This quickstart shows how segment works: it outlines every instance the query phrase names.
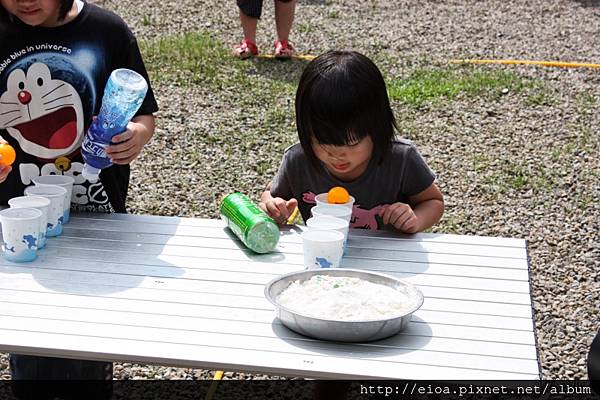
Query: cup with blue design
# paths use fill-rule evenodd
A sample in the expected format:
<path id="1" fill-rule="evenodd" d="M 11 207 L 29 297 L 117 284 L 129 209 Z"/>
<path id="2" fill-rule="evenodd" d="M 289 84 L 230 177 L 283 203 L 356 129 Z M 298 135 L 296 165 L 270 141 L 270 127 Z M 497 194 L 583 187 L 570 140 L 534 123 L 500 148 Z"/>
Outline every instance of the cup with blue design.
<path id="1" fill-rule="evenodd" d="M 48 211 L 48 219 L 46 233 L 46 237 L 54 237 L 62 234 L 63 229 L 64 211 L 64 202 L 66 191 L 63 187 L 52 185 L 48 185 L 46 186 L 30 186 L 26 188 L 24 192 L 26 196 L 39 196 L 47 198 L 50 202 L 50 205 Z"/>
<path id="2" fill-rule="evenodd" d="M 314 230 L 310 229 L 303 232 L 301 235 L 303 243 L 304 263 L 305 268 L 309 269 L 328 268 L 336 268 L 340 266 L 343 253 L 344 234 L 335 230 Z"/>
<path id="3" fill-rule="evenodd" d="M 74 182 L 74 178 L 70 176 L 64 175 L 58 175 L 45 175 L 32 178 L 33 183 L 37 186 L 43 186 L 54 185 L 62 187 L 67 191 L 64 198 L 63 209 L 63 224 L 69 223 L 70 217 L 70 209 L 73 187 Z"/>
<path id="4" fill-rule="evenodd" d="M 40 221 L 42 217 L 42 211 L 32 208 L 9 208 L 0 211 L 0 223 L 2 230 L 2 256 L 7 260 L 13 262 L 27 262 L 35 260 L 37 256 L 39 231 Z"/>
<path id="5" fill-rule="evenodd" d="M 38 242 L 38 249 L 44 248 L 46 244 L 46 232 L 48 220 L 48 210 L 50 206 L 50 200 L 44 197 L 38 196 L 21 196 L 19 197 L 15 197 L 9 200 L 8 203 L 11 208 L 34 208 L 39 210 L 42 212 L 42 216 L 40 220 Z"/>

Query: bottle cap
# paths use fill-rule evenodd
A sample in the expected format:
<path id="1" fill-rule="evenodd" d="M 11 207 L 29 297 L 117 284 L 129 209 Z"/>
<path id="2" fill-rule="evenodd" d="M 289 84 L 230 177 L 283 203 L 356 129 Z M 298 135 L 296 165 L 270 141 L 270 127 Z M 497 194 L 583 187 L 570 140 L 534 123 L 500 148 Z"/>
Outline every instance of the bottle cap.
<path id="1" fill-rule="evenodd" d="M 94 183 L 98 181 L 100 169 L 93 167 L 90 165 L 86 163 L 83 168 L 82 174 L 84 178 L 88 180 L 89 182 Z"/>
<path id="2" fill-rule="evenodd" d="M 146 90 L 147 86 L 146 80 L 138 73 L 129 69 L 122 68 L 112 71 L 110 78 L 116 86 L 127 90 L 131 92 L 141 92 Z"/>

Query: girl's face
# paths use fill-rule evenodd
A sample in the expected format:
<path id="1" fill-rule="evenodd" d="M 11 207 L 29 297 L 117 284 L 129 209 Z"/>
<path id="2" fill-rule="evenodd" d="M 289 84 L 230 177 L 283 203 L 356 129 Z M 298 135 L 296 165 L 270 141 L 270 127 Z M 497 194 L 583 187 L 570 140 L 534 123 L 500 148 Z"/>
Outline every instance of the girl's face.
<path id="1" fill-rule="evenodd" d="M 325 166 L 329 172 L 340 180 L 351 181 L 361 176 L 367 169 L 373 150 L 373 143 L 369 135 L 356 142 L 343 146 L 326 145 L 320 144 L 313 137 L 312 148 L 316 156 Z"/>
<path id="2" fill-rule="evenodd" d="M 0 0 L 0 2 L 5 9 L 11 14 L 18 18 L 26 24 L 31 26 L 54 27 L 62 24 L 66 22 L 68 18 L 63 21 L 58 21 L 58 19 L 60 8 L 60 0 Z"/>

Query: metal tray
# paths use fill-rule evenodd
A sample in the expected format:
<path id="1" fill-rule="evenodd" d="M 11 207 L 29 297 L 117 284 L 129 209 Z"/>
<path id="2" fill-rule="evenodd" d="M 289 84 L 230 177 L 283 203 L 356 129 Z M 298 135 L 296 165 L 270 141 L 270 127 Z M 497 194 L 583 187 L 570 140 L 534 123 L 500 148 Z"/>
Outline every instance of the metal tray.
<path id="1" fill-rule="evenodd" d="M 422 293 L 413 285 L 388 275 L 363 270 L 339 268 L 332 269 L 313 269 L 289 273 L 275 278 L 266 285 L 264 292 L 265 296 L 276 308 L 276 314 L 283 324 L 292 330 L 303 335 L 323 340 L 349 342 L 362 342 L 378 340 L 394 335 L 407 327 L 413 313 L 420 308 L 424 300 Z M 346 321 L 322 319 L 300 313 L 282 306 L 277 302 L 277 298 L 282 291 L 288 287 L 291 282 L 298 281 L 302 282 L 316 275 L 325 275 L 361 278 L 370 282 L 391 287 L 405 294 L 409 299 L 409 308 L 402 314 L 385 319 L 357 321 Z"/>

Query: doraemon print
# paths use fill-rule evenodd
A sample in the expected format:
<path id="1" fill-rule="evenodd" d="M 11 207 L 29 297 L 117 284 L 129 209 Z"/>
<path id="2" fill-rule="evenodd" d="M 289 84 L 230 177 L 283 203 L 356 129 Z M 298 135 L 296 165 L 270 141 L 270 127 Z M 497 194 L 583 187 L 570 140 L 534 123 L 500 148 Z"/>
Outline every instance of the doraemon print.
<path id="1" fill-rule="evenodd" d="M 49 67 L 43 63 L 35 62 L 25 71 L 21 69 L 15 69 L 8 76 L 6 91 L 0 95 L 0 101 L 3 111 L 0 115 L 0 128 L 5 129 L 19 144 L 23 151 L 40 159 L 49 160 L 54 160 L 59 157 L 68 155 L 76 151 L 80 145 L 83 137 L 84 120 L 82 106 L 79 94 L 70 83 L 59 79 L 53 79 Z"/>
<path id="2" fill-rule="evenodd" d="M 63 54 L 44 51 L 17 59 L 6 74 L 4 90 L 0 95 L 0 129 L 5 129 L 9 136 L 16 141 L 21 150 L 32 158 L 32 162 L 19 162 L 18 171 L 22 185 L 31 185 L 32 179 L 39 175 L 58 174 L 70 175 L 75 179 L 72 202 L 76 210 L 113 211 L 102 183 L 93 184 L 86 181 L 81 174 L 83 166 L 80 155 L 80 147 L 85 133 L 86 121 L 91 120 L 92 106 L 96 100 L 92 82 L 88 79 L 90 72 L 77 63 L 82 58 L 75 55 L 71 59 Z M 82 95 L 86 96 L 87 106 L 84 111 Z"/>
<path id="3" fill-rule="evenodd" d="M 99 182 L 91 184 L 82 176 L 83 164 L 80 149 L 86 131 L 99 109 L 105 84 L 112 70 L 119 68 L 132 68 L 148 78 L 135 39 L 125 23 L 118 16 L 86 2 L 78 16 L 67 24 L 52 28 L 30 27 L 18 21 L 2 27 L 3 36 L 0 42 L 0 136 L 11 144 L 17 152 L 17 159 L 6 181 L 0 184 L 0 204 L 6 204 L 10 197 L 21 196 L 25 187 L 32 184 L 32 179 L 40 175 L 61 174 L 72 176 L 75 180 L 71 205 L 75 210 L 88 211 L 124 212 L 129 176 L 129 166 L 115 165 L 103 171 Z M 137 114 L 150 114 L 158 110 L 151 89 Z"/>

